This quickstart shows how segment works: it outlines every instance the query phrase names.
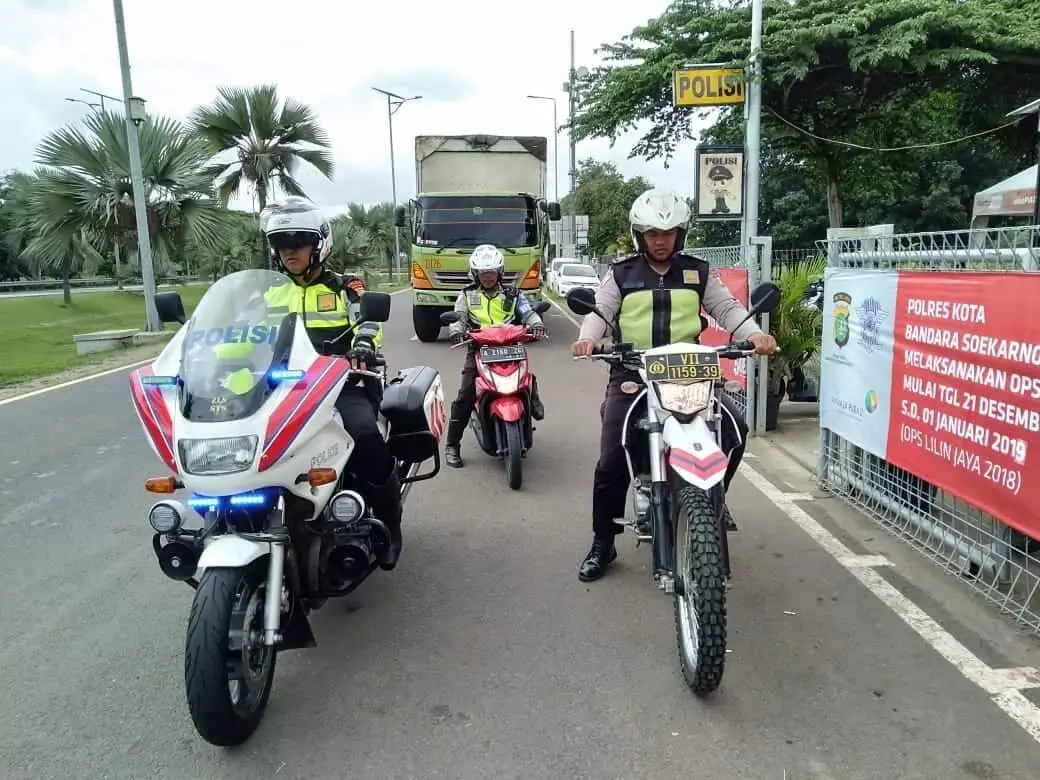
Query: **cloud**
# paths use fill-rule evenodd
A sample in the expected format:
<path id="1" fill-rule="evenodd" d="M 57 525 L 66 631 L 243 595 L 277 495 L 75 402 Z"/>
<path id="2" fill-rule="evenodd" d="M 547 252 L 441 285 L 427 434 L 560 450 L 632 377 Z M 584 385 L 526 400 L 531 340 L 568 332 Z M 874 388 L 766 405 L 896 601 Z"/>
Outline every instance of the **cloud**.
<path id="1" fill-rule="evenodd" d="M 299 175 L 309 194 L 322 205 L 390 200 L 391 186 L 386 101 L 371 86 L 424 99 L 404 104 L 392 117 L 398 198 L 402 201 L 415 194 L 413 152 L 415 135 L 474 133 L 544 135 L 550 137 L 550 172 L 558 167 L 560 195 L 568 191 L 568 137 L 556 138 L 561 158 L 557 166 L 552 159 L 553 105 L 527 99 L 529 93 L 556 97 L 559 124 L 566 123 L 566 96 L 561 87 L 568 69 L 568 30 L 578 29 L 577 64 L 595 65 L 594 49 L 627 33 L 664 9 L 667 0 L 656 0 L 650 8 L 588 0 L 533 0 L 492 13 L 484 0 L 399 0 L 393 3 L 359 5 L 330 0 L 296 0 L 290 5 L 274 0 L 181 0 L 174 6 L 151 3 L 125 3 L 126 26 L 134 92 L 148 100 L 148 110 L 183 119 L 197 106 L 215 100 L 218 87 L 276 83 L 280 92 L 312 106 L 332 139 L 336 168 L 333 182 L 303 167 Z M 13 0 L 8 0 L 0 33 L 0 94 L 4 94 L 4 142 L 0 147 L 0 169 L 31 167 L 37 141 L 49 130 L 81 118 L 88 106 L 65 101 L 66 96 L 95 101 L 80 88 L 122 95 L 111 0 Z M 661 163 L 627 159 L 635 133 L 611 148 L 605 139 L 579 143 L 576 157 L 613 160 L 626 175 L 642 175 L 655 183 L 691 193 L 694 162 L 692 142 L 665 171 Z"/>

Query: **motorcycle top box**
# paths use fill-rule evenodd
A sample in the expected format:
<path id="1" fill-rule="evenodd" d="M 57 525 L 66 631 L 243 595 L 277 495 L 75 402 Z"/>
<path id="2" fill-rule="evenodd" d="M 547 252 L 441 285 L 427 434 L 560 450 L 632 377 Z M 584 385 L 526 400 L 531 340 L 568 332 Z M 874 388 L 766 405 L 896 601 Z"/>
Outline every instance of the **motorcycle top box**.
<path id="1" fill-rule="evenodd" d="M 384 391 L 381 409 L 387 420 L 389 427 L 388 443 L 392 453 L 399 460 L 410 463 L 418 463 L 434 457 L 438 452 L 439 442 L 446 424 L 443 406 L 443 392 L 440 374 L 435 368 L 427 366 L 418 366 L 401 370 L 387 385 Z"/>

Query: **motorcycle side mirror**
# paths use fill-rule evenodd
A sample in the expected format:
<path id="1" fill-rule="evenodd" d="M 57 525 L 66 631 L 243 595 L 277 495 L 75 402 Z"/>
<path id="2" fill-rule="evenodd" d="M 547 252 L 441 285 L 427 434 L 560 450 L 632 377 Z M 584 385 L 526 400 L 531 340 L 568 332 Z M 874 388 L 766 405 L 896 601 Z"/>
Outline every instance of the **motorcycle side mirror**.
<path id="1" fill-rule="evenodd" d="M 390 319 L 391 305 L 391 296 L 385 293 L 365 291 L 360 297 L 360 303 L 359 322 L 386 322 Z"/>
<path id="2" fill-rule="evenodd" d="M 744 323 L 761 313 L 769 313 L 775 310 L 781 299 L 781 291 L 778 286 L 770 282 L 763 282 L 752 291 L 749 297 L 750 307 L 748 315 L 730 332 L 735 333 Z"/>
<path id="3" fill-rule="evenodd" d="M 532 305 L 532 308 L 534 312 L 540 315 L 548 311 L 551 307 L 551 304 L 547 301 L 543 300 L 537 302 Z"/>
<path id="4" fill-rule="evenodd" d="M 566 299 L 567 304 L 571 311 L 582 316 L 593 314 L 600 318 L 607 326 L 610 332 L 616 337 L 617 332 L 612 323 L 604 317 L 595 304 L 595 293 L 592 289 L 582 287 L 573 289 L 567 294 Z"/>
<path id="5" fill-rule="evenodd" d="M 776 309 L 781 299 L 781 290 L 776 284 L 769 282 L 763 282 L 756 287 L 750 294 L 750 299 L 751 307 L 750 312 L 751 316 L 764 313 L 770 313 Z"/>
<path id="6" fill-rule="evenodd" d="M 556 222 L 560 221 L 562 215 L 561 212 L 561 205 L 557 202 L 549 202 L 547 205 L 547 213 L 550 221 Z"/>
<path id="7" fill-rule="evenodd" d="M 406 223 L 406 209 L 402 206 L 397 206 L 394 210 L 394 227 L 405 227 Z"/>
<path id="8" fill-rule="evenodd" d="M 439 319 L 442 325 L 449 325 L 459 321 L 459 313 L 454 311 L 449 311 L 441 314 Z"/>
<path id="9" fill-rule="evenodd" d="M 588 288 L 581 287 L 573 289 L 567 294 L 566 299 L 567 304 L 571 311 L 581 316 L 596 313 L 595 294 L 592 290 Z"/>

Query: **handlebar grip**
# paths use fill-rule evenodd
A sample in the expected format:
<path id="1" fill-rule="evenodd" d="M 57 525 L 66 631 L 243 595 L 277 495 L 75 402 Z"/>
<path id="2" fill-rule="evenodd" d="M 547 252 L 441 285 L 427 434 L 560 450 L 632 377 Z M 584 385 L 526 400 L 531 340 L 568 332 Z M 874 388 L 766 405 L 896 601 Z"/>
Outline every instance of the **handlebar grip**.
<path id="1" fill-rule="evenodd" d="M 731 343 L 725 347 L 725 351 L 741 352 L 750 351 L 754 351 L 756 348 L 752 342 L 748 340 L 742 340 L 742 341 Z"/>

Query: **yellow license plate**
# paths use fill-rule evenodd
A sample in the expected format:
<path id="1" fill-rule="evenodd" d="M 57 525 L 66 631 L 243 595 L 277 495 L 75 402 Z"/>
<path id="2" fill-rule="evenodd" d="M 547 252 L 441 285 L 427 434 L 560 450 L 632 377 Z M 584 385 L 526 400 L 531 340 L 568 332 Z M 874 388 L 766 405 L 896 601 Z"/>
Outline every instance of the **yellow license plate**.
<path id="1" fill-rule="evenodd" d="M 688 352 L 654 356 L 645 358 L 645 367 L 649 379 L 660 381 L 713 381 L 722 379 L 721 365 L 718 354 L 714 352 Z"/>

